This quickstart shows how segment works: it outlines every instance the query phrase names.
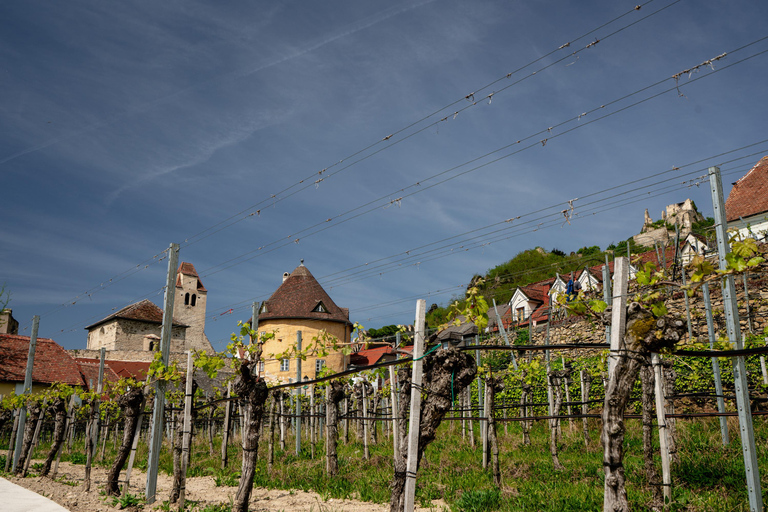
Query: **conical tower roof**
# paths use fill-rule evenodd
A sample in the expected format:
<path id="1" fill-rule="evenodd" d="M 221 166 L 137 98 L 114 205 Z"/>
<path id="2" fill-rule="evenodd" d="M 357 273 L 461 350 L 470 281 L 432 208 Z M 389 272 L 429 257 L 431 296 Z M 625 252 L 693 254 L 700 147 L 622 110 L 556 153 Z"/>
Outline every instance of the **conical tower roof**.
<path id="1" fill-rule="evenodd" d="M 309 319 L 339 322 L 349 324 L 349 309 L 338 307 L 306 267 L 302 263 L 289 275 L 267 301 L 263 303 L 259 313 L 259 320 L 276 319 Z"/>

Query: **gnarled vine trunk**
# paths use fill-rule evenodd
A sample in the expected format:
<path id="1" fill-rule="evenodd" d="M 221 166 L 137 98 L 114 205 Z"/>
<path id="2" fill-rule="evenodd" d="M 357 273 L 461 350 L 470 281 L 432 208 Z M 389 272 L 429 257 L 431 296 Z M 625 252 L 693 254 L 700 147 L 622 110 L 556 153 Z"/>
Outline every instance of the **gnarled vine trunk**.
<path id="1" fill-rule="evenodd" d="M 423 390 L 426 396 L 422 403 L 420 413 L 420 426 L 416 465 L 417 469 L 427 447 L 435 438 L 437 430 L 445 414 L 452 408 L 455 390 L 463 388 L 471 383 L 477 372 L 475 361 L 471 356 L 454 348 L 438 349 L 424 360 L 424 377 Z M 392 494 L 390 505 L 391 512 L 403 511 L 404 503 L 404 492 L 406 475 L 404 463 L 400 472 L 396 463 L 394 477 L 392 485 Z M 401 453 L 407 454 L 407 440 Z M 410 393 L 410 379 L 406 391 Z"/>
<path id="2" fill-rule="evenodd" d="M 560 432 L 560 422 L 559 417 L 562 404 L 563 393 L 562 388 L 563 382 L 570 374 L 570 370 L 549 371 L 549 377 L 555 393 L 554 405 L 552 413 L 554 417 L 550 421 L 551 432 L 550 433 L 550 451 L 553 463 L 554 469 L 558 471 L 566 469 L 559 460 L 557 443 Z"/>
<path id="3" fill-rule="evenodd" d="M 630 509 L 627 497 L 623 459 L 623 446 L 625 434 L 624 415 L 631 391 L 637 379 L 640 368 L 651 352 L 672 346 L 680 340 L 687 331 L 684 322 L 678 318 L 667 316 L 656 319 L 638 303 L 633 303 L 628 307 L 626 327 L 619 353 L 615 354 L 616 360 L 612 376 L 608 379 L 602 416 L 601 441 L 604 449 L 603 460 L 605 478 L 603 511 L 618 512 L 628 512 Z"/>
<path id="4" fill-rule="evenodd" d="M 64 440 L 67 415 L 66 400 L 57 396 L 50 407 L 55 417 L 52 444 L 39 476 L 46 476 L 50 473 L 51 466 Z"/>
<path id="5" fill-rule="evenodd" d="M 503 391 L 504 387 L 503 379 L 498 377 L 489 376 L 486 380 L 486 392 L 488 399 L 489 409 L 487 413 L 488 421 L 488 434 L 492 457 L 492 468 L 495 485 L 501 487 L 501 478 L 499 460 L 499 447 L 498 443 L 495 418 L 493 412 L 495 404 L 495 394 Z"/>
<path id="6" fill-rule="evenodd" d="M 138 424 L 138 419 L 144 404 L 144 393 L 142 387 L 135 387 L 118 397 L 116 401 L 119 408 L 123 411 L 124 419 L 123 437 L 114 462 L 107 475 L 106 490 L 107 495 L 116 496 L 120 495 L 119 482 L 119 476 L 130 454 L 136 429 Z"/>
<path id="7" fill-rule="evenodd" d="M 258 447 L 264 408 L 269 392 L 265 381 L 252 371 L 258 363 L 258 358 L 251 362 L 245 361 L 241 364 L 240 373 L 234 382 L 233 389 L 240 401 L 245 418 L 245 428 L 243 434 L 243 461 L 242 472 L 239 484 L 232 508 L 233 512 L 247 512 L 249 499 L 252 491 L 258 453 Z"/>
<path id="8" fill-rule="evenodd" d="M 338 473 L 338 458 L 337 451 L 338 429 L 339 403 L 345 398 L 344 388 L 344 384 L 337 379 L 328 383 L 326 390 L 326 468 L 328 476 L 336 476 Z"/>

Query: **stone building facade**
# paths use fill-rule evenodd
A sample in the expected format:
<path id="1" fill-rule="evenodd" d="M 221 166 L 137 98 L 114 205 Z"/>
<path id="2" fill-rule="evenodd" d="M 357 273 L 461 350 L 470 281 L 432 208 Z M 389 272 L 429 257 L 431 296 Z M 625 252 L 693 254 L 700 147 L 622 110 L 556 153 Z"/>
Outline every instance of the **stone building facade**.
<path id="1" fill-rule="evenodd" d="M 152 359 L 153 355 L 159 348 L 163 316 L 163 309 L 146 299 L 128 306 L 87 327 L 87 347 L 85 351 L 78 351 L 78 357 L 91 357 L 90 352 L 105 348 L 113 359 L 119 351 L 123 360 L 147 361 Z M 177 272 L 170 349 L 171 353 L 182 354 L 187 350 L 204 350 L 212 354 L 213 349 L 205 333 L 205 324 L 207 293 L 192 263 L 182 262 Z"/>
<path id="2" fill-rule="evenodd" d="M 87 350 L 97 350 L 104 348 L 109 351 L 144 351 L 151 352 L 158 350 L 162 324 L 163 310 L 150 301 L 146 299 L 126 307 L 115 313 L 88 327 Z M 171 337 L 171 351 L 180 352 L 185 350 L 187 326 L 174 318 Z"/>

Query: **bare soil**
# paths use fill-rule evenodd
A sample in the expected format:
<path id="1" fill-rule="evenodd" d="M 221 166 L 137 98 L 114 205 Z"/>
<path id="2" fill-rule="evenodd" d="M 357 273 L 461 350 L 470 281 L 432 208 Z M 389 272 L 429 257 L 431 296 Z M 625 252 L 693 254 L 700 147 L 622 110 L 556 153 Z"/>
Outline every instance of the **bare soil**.
<path id="1" fill-rule="evenodd" d="M 25 478 L 6 476 L 12 482 L 47 497 L 73 512 L 115 512 L 121 509 L 119 503 L 113 505 L 114 499 L 104 495 L 107 469 L 102 467 L 93 467 L 91 471 L 91 492 L 83 491 L 84 466 L 61 461 L 56 479 L 33 476 Z M 330 499 L 324 500 L 319 494 L 297 490 L 270 490 L 254 487 L 249 508 L 252 512 L 269 511 L 305 512 L 386 512 L 389 508 L 388 504 L 380 504 L 351 500 Z M 212 476 L 187 478 L 186 496 L 195 508 L 201 510 L 208 505 L 232 503 L 237 487 L 217 487 Z M 150 511 L 162 508 L 168 497 L 173 483 L 170 475 L 158 474 L 156 502 L 151 505 L 144 504 L 128 509 Z M 146 474 L 134 468 L 131 477 L 130 494 L 144 498 Z M 439 499 L 428 509 L 417 507 L 420 512 L 447 510 L 446 504 Z M 178 510 L 173 505 L 170 510 Z"/>

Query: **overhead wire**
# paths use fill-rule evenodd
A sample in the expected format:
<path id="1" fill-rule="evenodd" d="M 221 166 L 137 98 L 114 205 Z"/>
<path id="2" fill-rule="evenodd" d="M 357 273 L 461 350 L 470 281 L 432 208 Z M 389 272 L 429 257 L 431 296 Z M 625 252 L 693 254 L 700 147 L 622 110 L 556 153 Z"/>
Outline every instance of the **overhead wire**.
<path id="1" fill-rule="evenodd" d="M 357 151 L 318 171 L 311 174 L 276 193 L 206 229 L 186 238 L 184 242 L 185 246 L 198 242 L 243 220 L 260 214 L 261 209 L 268 207 L 314 185 L 318 184 L 326 179 L 363 161 L 380 152 L 432 127 L 441 122 L 447 121 L 448 116 L 427 125 L 401 139 L 392 140 L 392 138 L 432 118 L 464 101 L 474 97 L 477 92 L 472 92 L 393 132 Z M 573 44 L 635 12 L 654 1 L 650 0 L 630 9 L 622 14 L 545 54 L 475 90 L 482 91 L 500 82 L 508 79 L 527 68 L 569 47 Z M 498 91 L 491 92 L 486 98 L 491 99 L 495 93 L 501 92 L 585 50 L 594 47 L 594 41 L 531 73 L 522 79 L 507 85 Z M 674 1 L 647 15 L 602 37 L 596 41 L 603 41 L 673 6 L 683 0 Z M 327 171 L 388 141 L 392 141 L 385 147 L 329 173 Z M 453 119 L 461 112 L 478 104 L 473 100 L 469 105 L 452 113 Z M 304 186 L 286 196 L 281 196 L 306 183 Z M 314 181 L 317 176 L 322 176 Z"/>
<path id="2" fill-rule="evenodd" d="M 553 129 L 578 119 L 585 114 L 574 117 L 511 143 L 418 181 L 396 191 L 387 194 L 285 236 L 208 268 L 202 272 L 206 275 L 211 275 L 245 262 L 275 249 L 287 246 L 293 243 L 299 243 L 301 239 L 309 237 L 377 210 L 382 207 L 399 203 L 404 199 L 426 191 L 459 177 L 478 170 L 546 142 L 564 135 L 673 91 L 753 58 L 768 52 L 767 49 L 693 79 L 683 84 L 679 84 L 625 106 L 614 111 L 558 133 L 552 133 Z M 500 156 L 425 186 L 425 183 L 467 166 L 523 142 L 540 136 L 545 133 L 549 135 L 546 139 L 542 139 Z M 668 77 L 588 111 L 587 114 L 600 110 L 665 82 L 672 77 Z M 729 53 L 734 53 L 768 38 L 767 36 L 735 49 Z M 271 247 L 270 251 L 260 252 Z M 407 190 L 418 188 L 408 193 Z M 402 194 L 395 199 L 391 197 Z"/>

